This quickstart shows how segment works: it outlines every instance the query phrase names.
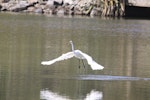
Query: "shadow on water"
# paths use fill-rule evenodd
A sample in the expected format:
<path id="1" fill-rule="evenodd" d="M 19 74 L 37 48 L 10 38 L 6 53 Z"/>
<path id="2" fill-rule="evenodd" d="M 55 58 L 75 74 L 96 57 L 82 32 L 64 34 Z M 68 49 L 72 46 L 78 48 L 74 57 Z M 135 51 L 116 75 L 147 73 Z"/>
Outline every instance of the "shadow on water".
<path id="1" fill-rule="evenodd" d="M 124 76 L 117 76 L 103 75 L 80 75 L 75 77 L 77 78 L 75 79 L 82 80 L 101 80 L 108 81 L 106 80 L 111 81 L 120 81 L 118 80 L 122 81 L 124 80 L 127 81 L 140 81 L 138 80 L 150 81 L 150 78 L 134 77 Z"/>

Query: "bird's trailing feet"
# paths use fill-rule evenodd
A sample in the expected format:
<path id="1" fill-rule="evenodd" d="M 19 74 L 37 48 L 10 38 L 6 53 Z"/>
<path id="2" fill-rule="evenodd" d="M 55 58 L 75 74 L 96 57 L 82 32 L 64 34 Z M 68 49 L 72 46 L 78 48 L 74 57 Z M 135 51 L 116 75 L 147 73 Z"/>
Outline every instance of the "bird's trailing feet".
<path id="1" fill-rule="evenodd" d="M 81 59 L 82 61 L 83 66 L 85 69 L 85 65 L 83 59 Z M 79 70 L 81 66 L 80 65 L 80 58 L 79 61 Z"/>

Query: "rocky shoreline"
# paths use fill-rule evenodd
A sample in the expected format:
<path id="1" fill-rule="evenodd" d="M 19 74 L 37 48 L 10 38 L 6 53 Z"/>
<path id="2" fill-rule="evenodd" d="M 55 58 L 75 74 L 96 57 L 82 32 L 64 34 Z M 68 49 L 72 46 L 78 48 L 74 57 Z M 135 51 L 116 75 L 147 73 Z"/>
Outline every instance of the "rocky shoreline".
<path id="1" fill-rule="evenodd" d="M 120 4 L 122 3 L 118 3 L 118 0 L 108 0 L 106 3 L 106 0 L 2 0 L 0 4 L 0 11 L 3 12 L 17 12 L 34 13 L 44 14 L 55 15 L 78 15 L 95 16 L 114 16 L 112 17 L 119 16 L 123 16 L 124 9 Z"/>

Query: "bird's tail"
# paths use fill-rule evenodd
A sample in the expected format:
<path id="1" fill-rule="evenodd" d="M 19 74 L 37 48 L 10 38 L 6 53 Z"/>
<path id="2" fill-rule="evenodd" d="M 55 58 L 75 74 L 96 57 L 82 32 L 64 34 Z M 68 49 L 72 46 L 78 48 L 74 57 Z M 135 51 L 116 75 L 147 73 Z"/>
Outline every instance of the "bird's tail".
<path id="1" fill-rule="evenodd" d="M 90 63 L 92 70 L 102 70 L 104 67 L 102 65 L 98 64 L 94 61 L 92 61 L 91 65 Z"/>

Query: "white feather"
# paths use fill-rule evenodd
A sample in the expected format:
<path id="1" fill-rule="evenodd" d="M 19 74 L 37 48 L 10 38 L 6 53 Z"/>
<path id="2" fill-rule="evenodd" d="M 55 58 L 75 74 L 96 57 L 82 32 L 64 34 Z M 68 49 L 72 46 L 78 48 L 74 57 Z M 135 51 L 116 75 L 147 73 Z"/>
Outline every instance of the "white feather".
<path id="1" fill-rule="evenodd" d="M 48 61 L 42 61 L 41 64 L 44 65 L 50 65 L 58 61 L 60 61 L 68 59 L 74 57 L 74 53 L 73 52 L 69 52 L 64 54 L 63 54 L 59 57 L 55 59 Z"/>

